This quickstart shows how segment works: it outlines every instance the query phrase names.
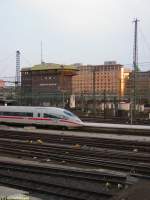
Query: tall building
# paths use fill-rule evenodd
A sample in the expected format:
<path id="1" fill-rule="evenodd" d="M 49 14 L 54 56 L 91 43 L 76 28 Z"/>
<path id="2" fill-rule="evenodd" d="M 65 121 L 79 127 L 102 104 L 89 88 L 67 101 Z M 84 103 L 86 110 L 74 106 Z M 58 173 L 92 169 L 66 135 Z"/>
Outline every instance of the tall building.
<path id="1" fill-rule="evenodd" d="M 80 66 L 78 66 L 78 70 L 79 70 L 77 74 L 77 75 L 72 78 L 72 84 L 73 94 L 78 94 L 85 93 L 90 94 L 92 90 L 93 86 L 93 74 L 92 69 L 93 71 L 93 66 L 87 65 L 88 66 L 82 65 Z"/>
<path id="2" fill-rule="evenodd" d="M 30 68 L 23 68 L 21 71 L 21 78 L 22 96 L 22 100 L 23 98 L 25 104 L 29 105 L 46 105 L 57 104 L 57 101 L 61 101 L 60 99 L 62 95 L 66 94 L 71 94 L 72 92 L 72 78 L 76 73 L 77 69 L 75 66 L 69 65 L 62 65 L 51 63 L 41 63 L 43 64 L 36 65 Z"/>
<path id="3" fill-rule="evenodd" d="M 131 99 L 135 98 L 132 96 L 135 95 L 136 101 L 136 103 L 150 103 L 150 71 L 144 71 L 146 72 L 139 71 L 135 73 L 137 74 L 134 74 L 134 71 L 132 71 L 129 76 L 129 78 L 127 82 L 126 93 L 130 98 Z M 135 92 L 134 94 L 134 90 L 135 88 Z M 135 83 L 134 83 L 134 79 L 135 81 Z M 134 84 L 136 85 L 134 87 Z M 135 79 L 134 78 L 135 75 Z"/>
<path id="4" fill-rule="evenodd" d="M 115 62 L 115 61 L 112 62 L 108 61 L 110 62 L 105 62 L 104 65 L 84 65 L 78 66 L 79 71 L 77 76 L 72 77 L 73 94 L 81 94 L 83 93 L 88 94 L 92 94 L 93 92 L 93 83 L 95 83 L 95 93 L 99 95 L 106 93 L 106 94 L 120 97 L 124 96 L 126 81 L 128 78 L 130 70 Z M 94 76 L 95 77 L 95 81 L 93 81 Z"/>

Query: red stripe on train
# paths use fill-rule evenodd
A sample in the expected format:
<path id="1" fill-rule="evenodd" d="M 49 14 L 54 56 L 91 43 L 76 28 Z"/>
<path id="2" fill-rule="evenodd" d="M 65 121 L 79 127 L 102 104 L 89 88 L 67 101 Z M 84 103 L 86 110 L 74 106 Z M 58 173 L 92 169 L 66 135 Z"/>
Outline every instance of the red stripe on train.
<path id="1" fill-rule="evenodd" d="M 69 121 L 65 120 L 64 121 L 63 119 L 59 121 L 64 122 L 65 122 L 73 124 L 80 125 L 79 123 Z"/>
<path id="2" fill-rule="evenodd" d="M 18 116 L 20 117 L 16 116 L 0 116 L 0 118 L 13 119 L 22 119 L 35 120 L 42 120 L 51 121 L 51 119 L 49 118 L 41 118 L 27 117 L 22 117 Z"/>

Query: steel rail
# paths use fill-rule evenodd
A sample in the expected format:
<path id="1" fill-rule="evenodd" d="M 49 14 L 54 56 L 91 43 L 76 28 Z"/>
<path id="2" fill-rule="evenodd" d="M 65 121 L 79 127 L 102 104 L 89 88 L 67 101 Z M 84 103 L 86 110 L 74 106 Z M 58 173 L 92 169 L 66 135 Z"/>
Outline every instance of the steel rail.
<path id="1" fill-rule="evenodd" d="M 60 162 L 65 161 L 73 163 L 75 163 L 87 165 L 92 165 L 97 167 L 101 166 L 106 168 L 130 172 L 145 174 L 149 175 L 150 173 L 150 165 L 145 164 L 145 163 L 131 162 L 126 162 L 122 160 L 119 161 L 115 159 L 109 159 L 109 160 L 105 158 L 93 158 L 93 156 L 89 156 L 87 155 L 83 156 L 74 154 L 75 155 L 68 155 L 70 154 L 64 155 L 65 154 L 60 154 L 60 151 L 56 152 L 44 153 L 40 153 L 35 150 L 28 150 L 22 151 L 21 149 L 9 148 L 6 147 L 6 149 L 4 149 L 3 153 L 24 157 L 28 157 L 32 158 L 37 155 L 38 159 L 52 159 L 52 160 Z M 2 153 L 2 148 L 1 151 Z"/>

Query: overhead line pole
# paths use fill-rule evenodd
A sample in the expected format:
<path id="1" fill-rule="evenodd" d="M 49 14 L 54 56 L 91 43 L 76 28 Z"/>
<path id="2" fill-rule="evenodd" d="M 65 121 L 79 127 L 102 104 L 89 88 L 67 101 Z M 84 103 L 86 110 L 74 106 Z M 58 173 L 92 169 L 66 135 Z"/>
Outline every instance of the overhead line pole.
<path id="1" fill-rule="evenodd" d="M 43 64 L 43 44 L 41 39 L 41 64 Z"/>
<path id="2" fill-rule="evenodd" d="M 96 69 L 94 65 L 93 67 L 93 114 L 96 115 L 96 87 L 95 89 L 96 85 L 95 86 L 96 81 L 95 79 L 96 77 Z"/>
<path id="3" fill-rule="evenodd" d="M 135 118 L 136 118 L 136 108 L 137 98 L 137 94 L 136 79 L 138 78 L 136 78 L 138 70 L 138 24 L 139 20 L 137 19 L 136 18 L 133 22 L 135 27 L 134 30 L 135 28 L 134 33 L 134 41 L 133 56 L 133 70 L 134 68 L 133 77 L 133 113 L 131 113 L 131 116 Z M 132 106 L 131 107 L 132 109 Z M 132 120 L 133 122 L 133 119 Z"/>
<path id="4" fill-rule="evenodd" d="M 65 105 L 65 100 L 64 87 L 64 65 L 61 65 L 61 85 L 62 99 L 62 106 L 64 109 Z"/>

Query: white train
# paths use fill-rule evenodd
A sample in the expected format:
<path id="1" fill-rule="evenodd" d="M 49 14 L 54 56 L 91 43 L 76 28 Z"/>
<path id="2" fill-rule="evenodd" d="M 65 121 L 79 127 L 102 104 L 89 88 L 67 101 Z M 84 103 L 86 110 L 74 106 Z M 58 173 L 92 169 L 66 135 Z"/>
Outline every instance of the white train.
<path id="1" fill-rule="evenodd" d="M 64 127 L 68 128 L 79 127 L 83 126 L 83 122 L 75 115 L 71 112 L 65 109 L 53 107 L 37 107 L 15 106 L 0 106 L 0 122 L 10 123 L 23 124 L 31 124 L 57 126 Z"/>

